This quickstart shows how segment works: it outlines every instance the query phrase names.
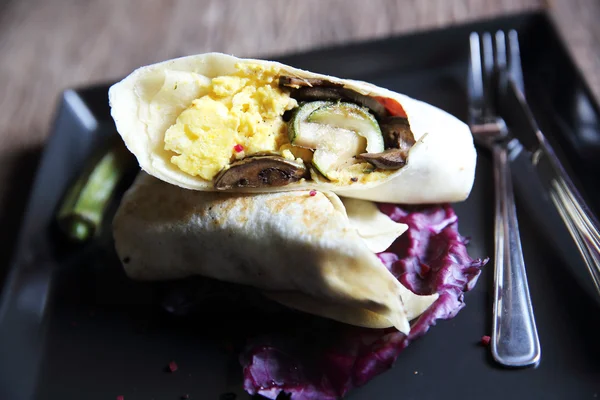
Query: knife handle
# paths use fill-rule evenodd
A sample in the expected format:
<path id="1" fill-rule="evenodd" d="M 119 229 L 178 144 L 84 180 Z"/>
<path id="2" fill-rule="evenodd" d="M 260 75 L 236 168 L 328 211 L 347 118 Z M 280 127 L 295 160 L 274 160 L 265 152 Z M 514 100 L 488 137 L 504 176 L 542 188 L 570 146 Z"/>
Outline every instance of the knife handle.
<path id="1" fill-rule="evenodd" d="M 491 348 L 494 359 L 500 364 L 511 367 L 523 367 L 537 364 L 540 360 L 541 350 L 528 285 L 521 245 L 512 182 L 509 169 L 507 144 L 500 143 L 493 145 L 494 178 L 495 186 L 495 239 L 494 315 Z"/>
<path id="2" fill-rule="evenodd" d="M 558 159 L 552 160 L 554 154 L 550 148 L 550 152 L 546 151 L 555 173 L 554 178 L 550 180 L 549 195 L 561 218 L 574 241 L 587 267 L 595 287 L 596 291 L 600 294 L 600 234 L 598 228 L 598 224 L 592 212 L 587 206 L 571 180 L 562 167 Z"/>

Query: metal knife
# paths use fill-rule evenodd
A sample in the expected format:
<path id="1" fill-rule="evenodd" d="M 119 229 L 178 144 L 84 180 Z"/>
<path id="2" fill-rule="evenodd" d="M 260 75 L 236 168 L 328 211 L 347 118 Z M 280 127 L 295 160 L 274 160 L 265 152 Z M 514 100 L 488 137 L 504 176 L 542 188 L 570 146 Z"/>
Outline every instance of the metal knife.
<path id="1" fill-rule="evenodd" d="M 525 96 L 521 88 L 522 83 L 509 76 L 503 93 L 499 102 L 501 113 L 511 128 L 511 131 L 531 154 L 529 161 L 547 195 L 549 202 L 553 205 L 575 244 L 579 253 L 587 268 L 588 279 L 593 285 L 584 285 L 592 288 L 600 302 L 600 223 L 586 203 L 550 144 L 539 127 L 526 101 Z"/>

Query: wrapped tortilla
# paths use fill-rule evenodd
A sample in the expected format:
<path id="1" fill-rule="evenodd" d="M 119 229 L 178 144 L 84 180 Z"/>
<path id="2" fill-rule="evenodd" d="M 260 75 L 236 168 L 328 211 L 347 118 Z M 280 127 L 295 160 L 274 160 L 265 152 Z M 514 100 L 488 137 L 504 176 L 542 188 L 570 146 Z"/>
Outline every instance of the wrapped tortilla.
<path id="1" fill-rule="evenodd" d="M 243 59 L 219 53 L 208 53 L 175 59 L 137 69 L 122 81 L 112 86 L 109 93 L 111 112 L 119 132 L 130 151 L 136 156 L 142 169 L 157 178 L 183 188 L 204 191 L 267 192 L 298 190 L 313 188 L 353 198 L 398 203 L 430 203 L 460 201 L 467 197 L 473 184 L 476 155 L 470 131 L 466 125 L 451 115 L 431 105 L 368 83 L 313 73 L 270 61 Z"/>
<path id="2" fill-rule="evenodd" d="M 312 191 L 297 191 L 256 194 L 206 192 L 181 189 L 142 173 L 123 198 L 113 222 L 115 245 L 128 277 L 140 280 L 168 280 L 200 275 L 225 281 L 249 285 L 265 291 L 267 296 L 292 308 L 356 325 L 377 328 L 394 326 L 406 334 L 410 329 L 409 321 L 422 313 L 437 299 L 437 295 L 420 297 L 404 287 L 386 268 L 369 246 L 380 247 L 377 242 L 390 243 L 406 229 L 405 225 L 396 223 L 368 205 L 352 204 L 352 215 L 347 215 L 343 204 L 335 194 Z M 362 228 L 363 224 L 352 225 L 351 220 L 367 222 L 368 218 L 381 227 L 378 236 Z M 366 242 L 360 235 L 370 238 Z"/>

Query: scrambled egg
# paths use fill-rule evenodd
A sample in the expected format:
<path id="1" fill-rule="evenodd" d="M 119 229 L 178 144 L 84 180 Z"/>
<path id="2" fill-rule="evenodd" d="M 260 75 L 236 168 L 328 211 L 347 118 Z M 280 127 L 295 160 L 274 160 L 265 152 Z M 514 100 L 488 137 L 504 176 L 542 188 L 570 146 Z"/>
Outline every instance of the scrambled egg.
<path id="1" fill-rule="evenodd" d="M 359 163 L 355 163 L 346 167 L 333 171 L 328 171 L 328 176 L 329 180 L 335 183 L 346 184 L 350 184 L 358 182 L 361 183 L 378 182 L 384 180 L 390 175 L 396 172 L 398 170 L 386 170 L 376 169 L 374 166 L 367 162 L 361 162 Z M 317 174 L 317 171 L 311 171 L 312 174 Z"/>
<path id="2" fill-rule="evenodd" d="M 278 87 L 279 69 L 273 66 L 264 66 L 256 64 L 240 63 L 236 65 L 237 72 L 228 76 L 220 76 L 212 79 L 210 89 L 208 94 L 193 101 L 191 106 L 181 113 L 174 124 L 165 133 L 164 148 L 175 153 L 171 160 L 177 167 L 188 174 L 210 180 L 222 169 L 236 159 L 263 152 L 279 154 L 290 160 L 300 156 L 290 147 L 286 124 L 282 118 L 284 112 L 297 106 L 297 102 Z"/>

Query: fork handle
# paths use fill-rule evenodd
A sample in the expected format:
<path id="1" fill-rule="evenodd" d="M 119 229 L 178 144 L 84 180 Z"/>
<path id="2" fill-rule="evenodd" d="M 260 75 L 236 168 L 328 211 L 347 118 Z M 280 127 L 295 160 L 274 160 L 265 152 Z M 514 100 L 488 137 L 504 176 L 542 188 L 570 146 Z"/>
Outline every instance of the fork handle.
<path id="1" fill-rule="evenodd" d="M 494 315 L 491 348 L 494 359 L 502 365 L 513 367 L 522 367 L 538 364 L 541 354 L 540 345 L 529 292 L 520 238 L 512 183 L 508 161 L 508 145 L 500 143 L 493 145 L 494 178 L 495 184 L 495 239 Z"/>

